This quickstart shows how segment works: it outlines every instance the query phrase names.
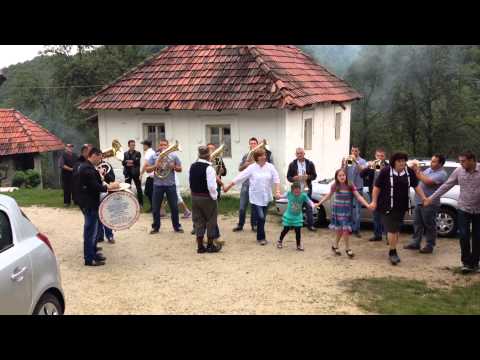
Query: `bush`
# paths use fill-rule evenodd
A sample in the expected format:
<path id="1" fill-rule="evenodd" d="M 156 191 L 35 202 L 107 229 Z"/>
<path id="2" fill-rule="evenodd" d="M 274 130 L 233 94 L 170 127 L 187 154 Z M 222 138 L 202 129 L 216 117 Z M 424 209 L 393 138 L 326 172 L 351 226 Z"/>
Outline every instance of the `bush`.
<path id="1" fill-rule="evenodd" d="M 17 171 L 14 176 L 12 180 L 12 186 L 17 187 L 22 187 L 26 182 L 26 177 L 27 179 L 25 172 L 21 171 Z"/>
<path id="2" fill-rule="evenodd" d="M 41 184 L 41 178 L 39 173 L 37 171 L 30 169 L 25 171 L 26 179 L 26 186 L 30 188 L 34 188 Z"/>

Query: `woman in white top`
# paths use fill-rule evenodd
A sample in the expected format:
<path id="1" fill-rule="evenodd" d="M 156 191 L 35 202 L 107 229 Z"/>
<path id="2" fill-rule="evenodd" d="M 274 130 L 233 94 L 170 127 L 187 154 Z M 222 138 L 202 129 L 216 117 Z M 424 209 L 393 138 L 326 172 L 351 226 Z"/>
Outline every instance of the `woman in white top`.
<path id="1" fill-rule="evenodd" d="M 281 198 L 280 187 L 280 181 L 278 173 L 274 166 L 270 163 L 268 163 L 265 150 L 259 149 L 253 154 L 255 163 L 250 165 L 236 176 L 233 181 L 224 188 L 225 193 L 236 184 L 240 184 L 249 178 L 249 197 L 252 207 L 252 211 L 256 213 L 258 221 L 257 228 L 257 240 L 261 246 L 267 244 L 265 236 L 265 224 L 268 206 L 273 199 L 272 194 L 272 188 L 275 184 L 275 198 Z"/>

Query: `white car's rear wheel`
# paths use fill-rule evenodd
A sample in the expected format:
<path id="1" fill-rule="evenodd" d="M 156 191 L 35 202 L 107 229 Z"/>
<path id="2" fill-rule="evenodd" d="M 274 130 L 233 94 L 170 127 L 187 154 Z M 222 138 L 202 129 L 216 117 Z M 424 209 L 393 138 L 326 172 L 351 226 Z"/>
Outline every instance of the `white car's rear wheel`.
<path id="1" fill-rule="evenodd" d="M 457 218 L 456 213 L 452 210 L 448 208 L 441 208 L 438 213 L 436 219 L 437 228 L 437 232 L 438 236 L 445 237 L 452 237 L 456 235 L 457 231 Z"/>
<path id="2" fill-rule="evenodd" d="M 35 315 L 63 315 L 62 307 L 57 297 L 50 293 L 47 293 L 42 296 L 37 304 L 33 313 Z"/>

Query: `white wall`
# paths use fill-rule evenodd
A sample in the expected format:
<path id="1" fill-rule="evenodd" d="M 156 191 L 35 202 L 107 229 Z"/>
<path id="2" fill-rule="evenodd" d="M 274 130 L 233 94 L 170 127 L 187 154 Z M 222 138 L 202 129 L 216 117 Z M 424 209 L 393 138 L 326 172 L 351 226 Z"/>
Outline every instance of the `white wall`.
<path id="1" fill-rule="evenodd" d="M 317 173 L 317 179 L 333 177 L 335 170 L 339 168 L 342 157 L 347 155 L 349 151 L 350 135 L 350 118 L 351 104 L 345 104 L 345 111 L 339 105 L 321 104 L 310 109 L 300 110 L 290 110 L 286 111 L 285 140 L 284 155 L 286 159 L 286 164 L 283 170 L 285 174 L 288 168 L 288 164 L 295 159 L 295 149 L 298 147 L 304 147 L 304 119 L 311 117 L 313 119 L 312 150 L 306 150 L 306 158 L 314 162 Z M 342 121 L 339 140 L 335 140 L 335 112 L 342 112 Z"/>
<path id="2" fill-rule="evenodd" d="M 137 150 L 143 152 L 142 147 L 139 142 L 143 140 L 143 124 L 165 123 L 166 138 L 171 142 L 178 140 L 182 151 L 178 153 L 183 165 L 183 170 L 180 174 L 180 184 L 185 190 L 188 186 L 187 172 L 190 166 L 196 159 L 198 145 L 206 144 L 206 125 L 214 125 L 219 124 L 230 125 L 231 133 L 232 158 L 223 158 L 227 169 L 227 176 L 223 178 L 226 182 L 230 180 L 238 173 L 238 167 L 242 157 L 248 150 L 248 139 L 253 136 L 259 138 L 266 138 L 274 157 L 275 163 L 283 166 L 285 162 L 282 150 L 285 142 L 284 135 L 285 111 L 273 109 L 272 110 L 233 112 L 179 111 L 99 111 L 98 119 L 100 143 L 102 149 L 110 148 L 113 139 L 118 139 L 126 150 L 128 140 L 132 139 L 137 142 Z M 109 160 L 114 167 L 117 177 L 122 180 L 122 167 L 120 162 L 113 159 Z"/>

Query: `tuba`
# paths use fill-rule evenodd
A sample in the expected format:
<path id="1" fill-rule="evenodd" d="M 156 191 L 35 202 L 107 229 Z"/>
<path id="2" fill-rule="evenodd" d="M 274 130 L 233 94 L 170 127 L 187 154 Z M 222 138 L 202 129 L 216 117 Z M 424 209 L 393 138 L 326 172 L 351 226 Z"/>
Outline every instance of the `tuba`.
<path id="1" fill-rule="evenodd" d="M 212 165 L 215 170 L 217 176 L 220 176 L 220 173 L 222 169 L 222 157 L 224 150 L 225 145 L 223 143 L 221 146 L 210 154 L 210 161 Z"/>
<path id="2" fill-rule="evenodd" d="M 120 142 L 116 139 L 115 138 L 112 142 L 112 147 L 102 151 L 102 153 L 103 159 L 105 159 L 113 157 L 117 158 L 119 161 L 123 161 L 124 157 L 124 153 Z M 112 170 L 112 166 L 107 162 L 103 160 L 96 168 L 102 177 L 109 173 Z"/>
<path id="3" fill-rule="evenodd" d="M 260 149 L 264 149 L 265 151 L 267 143 L 265 139 L 264 140 L 248 153 L 247 157 L 247 161 L 249 162 L 253 161 L 253 156 L 254 152 Z"/>
<path id="4" fill-rule="evenodd" d="M 159 167 L 155 169 L 154 174 L 157 178 L 164 179 L 168 177 L 172 170 L 169 168 L 167 159 L 168 155 L 172 153 L 178 151 L 182 151 L 180 150 L 178 141 L 177 140 L 174 144 L 170 146 L 158 155 L 158 160 L 160 163 Z"/>
<path id="5" fill-rule="evenodd" d="M 349 167 L 356 165 L 357 165 L 357 160 L 351 155 L 349 155 L 345 157 L 344 156 L 343 160 L 346 166 Z"/>

